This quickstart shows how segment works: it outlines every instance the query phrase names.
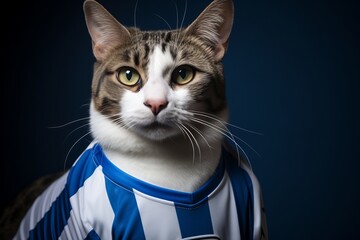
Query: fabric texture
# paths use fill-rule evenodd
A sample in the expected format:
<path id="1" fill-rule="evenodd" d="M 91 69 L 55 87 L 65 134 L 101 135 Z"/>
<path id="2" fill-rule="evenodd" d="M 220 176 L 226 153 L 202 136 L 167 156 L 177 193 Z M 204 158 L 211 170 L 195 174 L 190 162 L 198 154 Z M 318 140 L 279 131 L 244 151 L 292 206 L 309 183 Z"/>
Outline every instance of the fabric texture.
<path id="1" fill-rule="evenodd" d="M 159 240 L 180 239 L 264 239 L 266 229 L 265 218 L 261 196 L 261 190 L 254 174 L 246 164 L 240 164 L 224 147 L 219 165 L 214 174 L 202 187 L 193 193 L 185 193 L 159 187 L 140 180 L 131 176 L 117 168 L 105 155 L 101 147 L 97 142 L 87 148 L 66 174 L 51 185 L 35 202 L 24 218 L 14 239 L 155 239 Z"/>

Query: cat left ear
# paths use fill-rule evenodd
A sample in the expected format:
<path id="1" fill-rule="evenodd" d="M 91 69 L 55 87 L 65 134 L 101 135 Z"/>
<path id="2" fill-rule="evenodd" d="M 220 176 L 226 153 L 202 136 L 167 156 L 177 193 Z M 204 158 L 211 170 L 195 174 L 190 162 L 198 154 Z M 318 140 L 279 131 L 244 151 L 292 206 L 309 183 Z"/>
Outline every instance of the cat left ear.
<path id="1" fill-rule="evenodd" d="M 221 61 L 225 54 L 228 44 L 229 38 L 233 24 L 234 12 L 233 0 L 214 0 L 198 17 L 186 30 L 187 34 L 193 35 L 199 37 L 209 45 L 214 48 L 214 56 L 216 61 Z"/>
<path id="2" fill-rule="evenodd" d="M 108 56 L 112 49 L 125 43 L 130 40 L 130 34 L 128 30 L 121 24 L 100 4 L 93 0 L 86 0 L 83 5 L 87 27 L 90 35 L 92 39 L 93 47 L 93 52 L 95 56 L 98 61 L 102 61 Z"/>

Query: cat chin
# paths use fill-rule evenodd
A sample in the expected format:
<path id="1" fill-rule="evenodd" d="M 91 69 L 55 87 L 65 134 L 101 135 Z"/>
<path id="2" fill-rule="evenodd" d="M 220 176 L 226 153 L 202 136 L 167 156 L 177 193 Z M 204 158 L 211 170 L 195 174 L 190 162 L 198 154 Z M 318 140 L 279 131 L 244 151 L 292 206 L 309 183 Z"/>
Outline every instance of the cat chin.
<path id="1" fill-rule="evenodd" d="M 152 125 L 145 127 L 133 127 L 131 130 L 126 128 L 122 128 L 117 125 L 97 111 L 91 103 L 90 113 L 91 115 L 90 122 L 90 126 L 92 135 L 95 141 L 99 142 L 103 147 L 112 149 L 116 149 L 127 152 L 138 152 L 151 151 L 155 145 L 159 145 L 159 143 L 163 142 L 170 138 L 174 137 L 181 134 L 179 130 L 160 124 Z"/>
<path id="2" fill-rule="evenodd" d="M 134 128 L 134 132 L 139 135 L 143 137 L 152 141 L 155 141 L 160 142 L 173 137 L 180 134 L 179 130 L 174 129 L 170 127 L 164 127 L 160 126 L 152 129 L 147 128 L 149 127 L 141 128 Z"/>
<path id="3" fill-rule="evenodd" d="M 181 134 L 180 130 L 171 126 L 156 121 L 152 123 L 147 125 L 141 125 L 135 126 L 130 130 L 141 136 L 152 141 L 162 141 L 173 137 Z"/>

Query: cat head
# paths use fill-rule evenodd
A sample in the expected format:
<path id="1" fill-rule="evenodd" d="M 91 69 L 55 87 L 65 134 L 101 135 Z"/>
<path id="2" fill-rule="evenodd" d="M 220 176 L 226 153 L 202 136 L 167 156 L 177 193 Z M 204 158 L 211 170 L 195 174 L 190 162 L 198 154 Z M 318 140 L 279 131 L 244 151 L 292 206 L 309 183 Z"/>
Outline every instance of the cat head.
<path id="1" fill-rule="evenodd" d="M 91 121 L 91 130 L 95 138 L 109 145 L 116 144 L 126 136 L 136 136 L 151 141 L 159 141 L 183 135 L 205 138 L 212 132 L 216 132 L 212 127 L 217 126 L 227 119 L 227 112 L 223 68 L 221 61 L 226 51 L 233 21 L 233 4 L 231 0 L 214 0 L 189 26 L 179 29 L 163 31 L 144 31 L 131 27 L 126 27 L 117 21 L 102 5 L 92 0 L 86 0 L 84 4 L 85 19 L 92 41 L 93 53 L 96 59 L 94 70 L 92 86 Z"/>

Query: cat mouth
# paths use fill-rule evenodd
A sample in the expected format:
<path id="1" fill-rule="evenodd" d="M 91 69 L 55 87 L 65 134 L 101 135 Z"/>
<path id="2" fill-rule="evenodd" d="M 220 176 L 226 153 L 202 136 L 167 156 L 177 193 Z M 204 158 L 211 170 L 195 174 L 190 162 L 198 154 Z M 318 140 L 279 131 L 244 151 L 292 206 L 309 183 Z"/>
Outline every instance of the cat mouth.
<path id="1" fill-rule="evenodd" d="M 164 129 L 168 129 L 172 128 L 168 125 L 161 123 L 157 121 L 155 121 L 150 124 L 142 126 L 140 127 L 146 130 L 151 130 Z"/>
<path id="2" fill-rule="evenodd" d="M 137 133 L 143 136 L 152 140 L 162 140 L 168 138 L 177 134 L 178 133 L 175 129 L 175 128 L 167 124 L 161 123 L 157 121 L 155 121 L 147 125 L 138 126 L 136 130 Z"/>

